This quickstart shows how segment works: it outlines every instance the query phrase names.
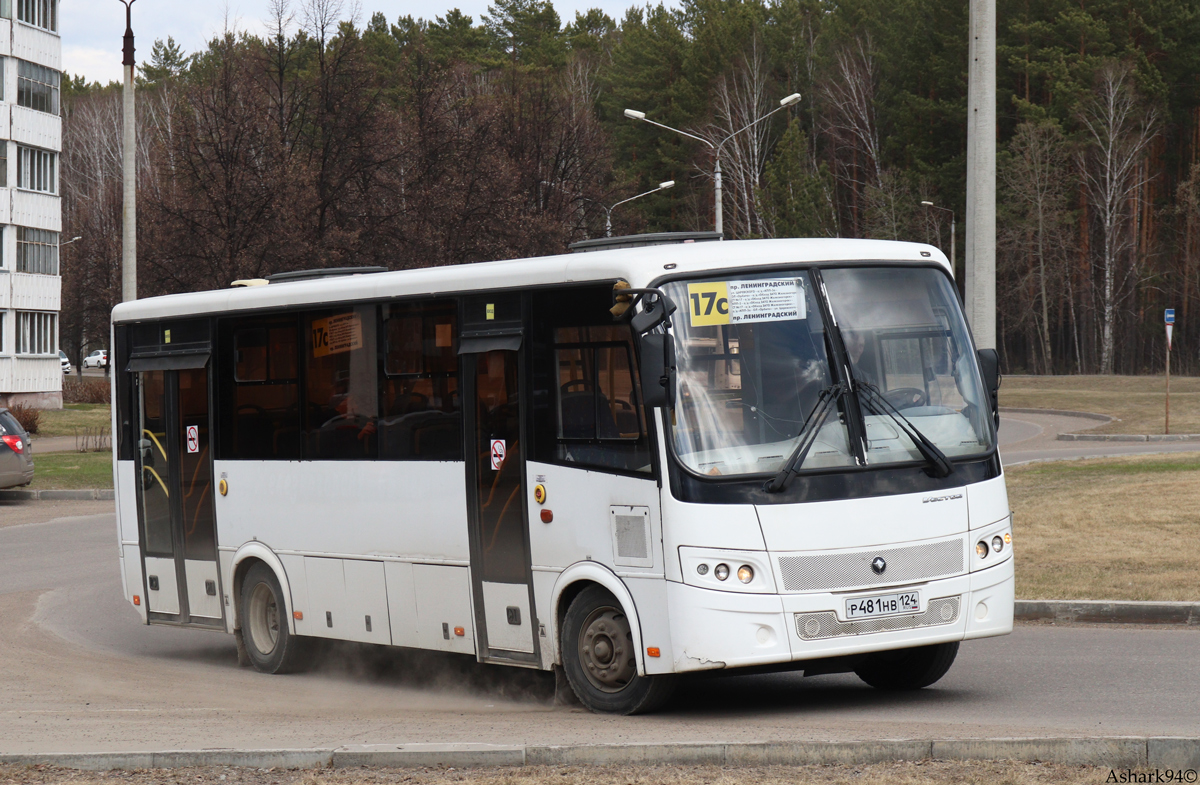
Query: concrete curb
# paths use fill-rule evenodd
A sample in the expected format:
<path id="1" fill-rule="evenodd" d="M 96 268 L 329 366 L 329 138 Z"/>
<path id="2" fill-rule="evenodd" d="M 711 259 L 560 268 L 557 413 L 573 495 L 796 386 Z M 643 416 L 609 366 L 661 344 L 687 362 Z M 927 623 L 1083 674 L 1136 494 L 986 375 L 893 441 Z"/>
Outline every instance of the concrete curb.
<path id="1" fill-rule="evenodd" d="M 1014 611 L 1015 618 L 1024 621 L 1036 621 L 1142 624 L 1165 624 L 1195 626 L 1200 625 L 1200 602 L 1097 601 L 1091 600 L 1016 600 Z"/>
<path id="2" fill-rule="evenodd" d="M 356 745 L 333 749 L 213 750 L 148 752 L 0 754 L 0 765 L 47 765 L 90 770 L 178 768 L 192 766 L 232 766 L 262 768 L 435 767 L 467 768 L 493 766 L 646 764 L 651 765 L 714 765 L 728 767 L 776 765 L 855 765 L 902 760 L 995 760 L 1034 761 L 1128 769 L 1200 770 L 1200 738 L 1174 737 L 1096 737 L 1088 738 L 1025 738 L 881 741 L 575 745 L 552 746 L 461 744 Z"/>
<path id="3" fill-rule="evenodd" d="M 1080 433 L 1059 433 L 1056 438 L 1061 441 L 1117 442 L 1171 442 L 1200 441 L 1200 434 L 1102 434 Z"/>
<path id="4" fill-rule="evenodd" d="M 54 490 L 48 489 L 46 490 L 0 490 L 0 501 L 60 500 L 104 500 L 111 501 L 115 500 L 115 491 L 111 489 L 88 489 Z"/>

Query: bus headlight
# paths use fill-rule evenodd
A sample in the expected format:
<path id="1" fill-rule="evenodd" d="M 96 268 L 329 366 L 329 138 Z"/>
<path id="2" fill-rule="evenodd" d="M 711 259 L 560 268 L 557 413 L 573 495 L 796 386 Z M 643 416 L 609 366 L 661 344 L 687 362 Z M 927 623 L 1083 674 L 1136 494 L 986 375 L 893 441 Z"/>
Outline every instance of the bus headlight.
<path id="1" fill-rule="evenodd" d="M 739 580 L 744 584 L 750 583 L 754 578 L 754 571 L 752 567 L 748 565 L 742 565 L 738 570 L 737 575 Z"/>
<path id="2" fill-rule="evenodd" d="M 976 552 L 979 558 L 983 559 L 987 557 L 989 553 L 989 545 L 984 541 L 979 541 L 976 546 Z"/>
<path id="3" fill-rule="evenodd" d="M 992 549 L 997 553 L 1001 552 L 1004 546 L 1004 539 L 998 535 L 992 538 Z"/>
<path id="4" fill-rule="evenodd" d="M 715 577 L 720 581 L 725 581 L 729 576 L 730 570 L 727 564 L 722 563 L 715 566 L 714 573 Z"/>

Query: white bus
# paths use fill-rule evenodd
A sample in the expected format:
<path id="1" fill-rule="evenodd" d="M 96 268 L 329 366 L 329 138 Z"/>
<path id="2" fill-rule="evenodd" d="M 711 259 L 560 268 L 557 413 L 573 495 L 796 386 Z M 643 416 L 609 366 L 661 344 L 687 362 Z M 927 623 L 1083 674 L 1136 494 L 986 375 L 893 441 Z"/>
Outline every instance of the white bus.
<path id="1" fill-rule="evenodd" d="M 124 592 L 145 623 L 218 629 L 236 635 L 242 660 L 269 674 L 297 669 L 315 637 L 470 654 L 480 661 L 562 671 L 583 704 L 598 712 L 642 713 L 662 704 L 679 673 L 741 668 L 855 673 L 878 689 L 918 689 L 934 683 L 949 669 L 961 641 L 1011 632 L 1014 602 L 1011 520 L 996 439 L 998 376 L 994 351 L 975 352 L 946 258 L 930 245 L 852 240 L 771 240 L 669 244 L 411 271 L 276 277 L 268 284 L 122 303 L 113 311 L 115 474 Z"/>

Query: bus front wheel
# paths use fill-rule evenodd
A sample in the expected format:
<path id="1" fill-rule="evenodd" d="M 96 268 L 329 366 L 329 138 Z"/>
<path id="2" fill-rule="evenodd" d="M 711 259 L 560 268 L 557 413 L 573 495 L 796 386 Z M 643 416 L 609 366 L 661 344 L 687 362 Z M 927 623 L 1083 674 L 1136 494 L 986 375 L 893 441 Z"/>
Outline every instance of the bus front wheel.
<path id="1" fill-rule="evenodd" d="M 946 674 L 955 660 L 959 646 L 958 641 L 940 644 L 870 654 L 854 671 L 869 686 L 885 690 L 916 690 L 932 685 Z"/>
<path id="2" fill-rule="evenodd" d="M 285 673 L 300 669 L 304 665 L 305 640 L 290 633 L 287 621 L 287 607 L 278 579 L 268 566 L 260 562 L 251 567 L 243 582 L 240 599 L 241 630 L 248 658 L 255 669 L 265 673 Z"/>
<path id="3" fill-rule="evenodd" d="M 592 712 L 628 715 L 651 712 L 664 704 L 674 689 L 674 676 L 637 676 L 636 652 L 629 620 L 617 599 L 601 586 L 589 586 L 573 599 L 566 613 L 562 629 L 561 646 L 564 671 L 573 690 L 582 703 Z"/>

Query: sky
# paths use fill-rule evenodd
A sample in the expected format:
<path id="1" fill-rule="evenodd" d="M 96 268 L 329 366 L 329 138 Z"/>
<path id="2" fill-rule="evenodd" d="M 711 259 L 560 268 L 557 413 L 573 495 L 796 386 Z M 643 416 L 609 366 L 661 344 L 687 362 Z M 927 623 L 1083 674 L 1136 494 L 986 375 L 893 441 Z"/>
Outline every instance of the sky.
<path id="1" fill-rule="evenodd" d="M 135 34 L 138 64 L 148 61 L 153 41 L 173 37 L 187 54 L 202 49 L 212 37 L 229 26 L 234 29 L 260 35 L 264 34 L 269 0 L 136 0 L 133 5 L 133 29 Z M 122 39 L 125 27 L 125 8 L 119 0 L 60 0 L 60 21 L 65 72 L 103 83 L 122 80 Z M 361 27 L 375 11 L 382 12 L 392 23 L 405 14 L 432 19 L 455 7 L 474 18 L 476 24 L 487 10 L 490 0 L 435 0 L 429 3 L 410 0 L 358 0 L 361 9 L 358 20 Z M 619 20 L 629 6 L 640 3 L 636 0 L 554 0 L 554 5 L 564 23 L 573 20 L 577 11 L 598 7 Z M 348 9 L 353 0 L 344 0 Z M 293 6 L 299 5 L 300 0 L 292 0 Z"/>

